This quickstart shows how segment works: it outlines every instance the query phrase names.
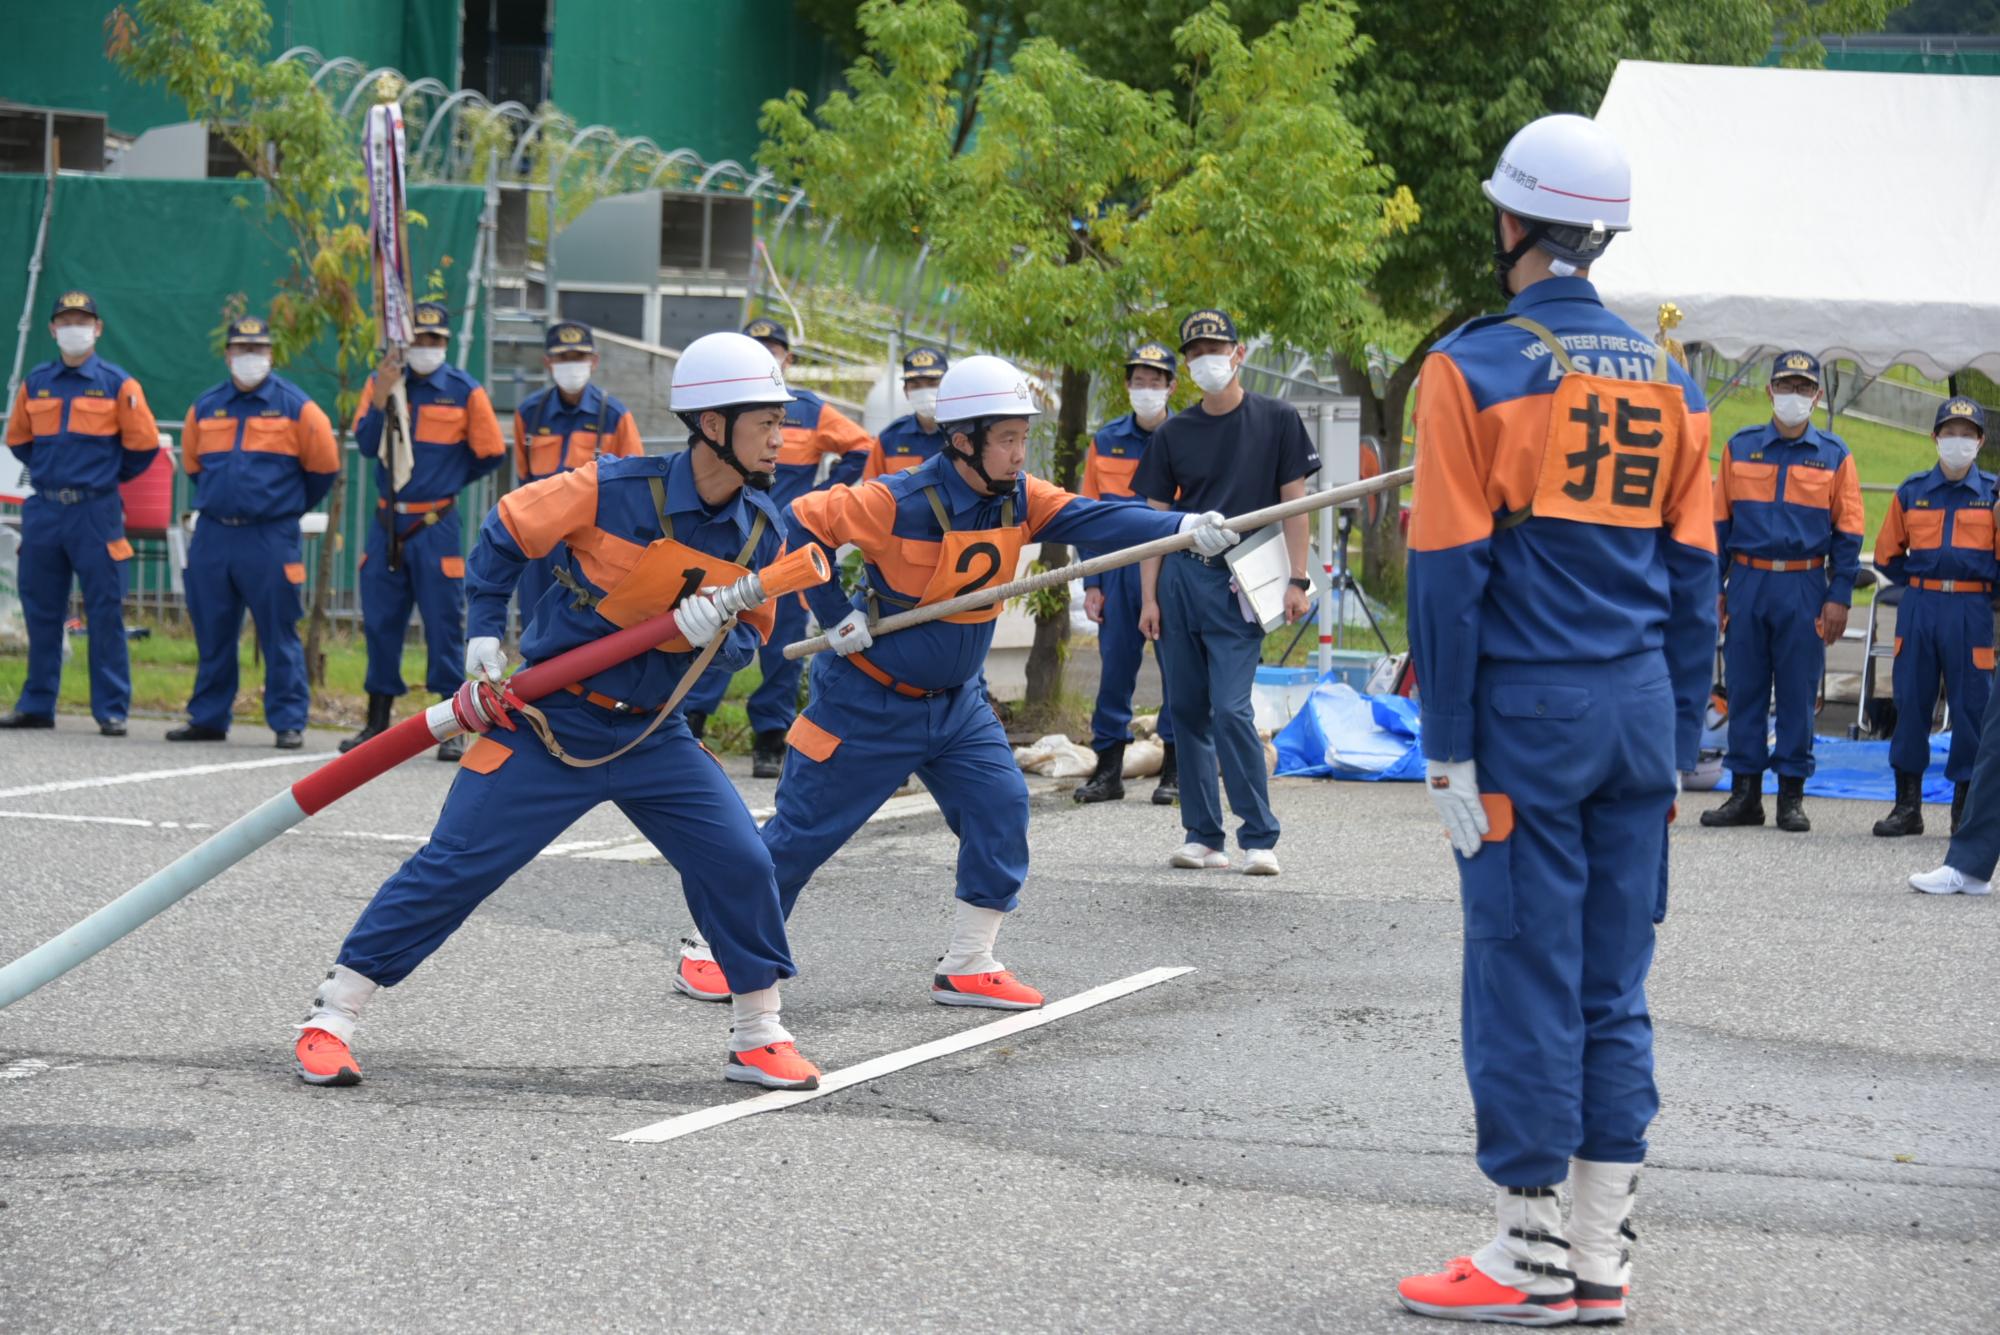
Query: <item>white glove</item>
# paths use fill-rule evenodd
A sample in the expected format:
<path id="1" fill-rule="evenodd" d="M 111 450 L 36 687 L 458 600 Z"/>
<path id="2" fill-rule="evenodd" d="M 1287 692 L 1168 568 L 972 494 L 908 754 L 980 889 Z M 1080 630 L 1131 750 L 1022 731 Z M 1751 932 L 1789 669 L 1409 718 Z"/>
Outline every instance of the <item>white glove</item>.
<path id="1" fill-rule="evenodd" d="M 1474 761 L 1446 762 L 1428 760 L 1426 764 L 1427 790 L 1440 815 L 1452 846 L 1461 856 L 1470 859 L 1479 853 L 1489 825 L 1480 797 Z"/>
<path id="2" fill-rule="evenodd" d="M 698 593 L 685 598 L 674 610 L 675 623 L 681 635 L 697 650 L 705 648 L 721 630 L 727 618 L 713 598 L 708 595 Z"/>
<path id="3" fill-rule="evenodd" d="M 856 608 L 827 632 L 830 648 L 841 657 L 870 648 L 874 642 L 865 611 Z"/>
<path id="4" fill-rule="evenodd" d="M 474 637 L 467 641 L 464 662 L 464 673 L 468 679 L 483 679 L 496 685 L 502 682 L 505 675 L 506 663 L 499 638 L 493 637 Z"/>
<path id="5" fill-rule="evenodd" d="M 1193 549 L 1203 557 L 1212 558 L 1220 556 L 1230 547 L 1241 541 L 1241 533 L 1222 527 L 1227 517 L 1220 512 L 1211 511 L 1200 514 L 1189 514 L 1181 521 L 1179 533 L 1185 535 L 1192 534 L 1194 538 Z"/>

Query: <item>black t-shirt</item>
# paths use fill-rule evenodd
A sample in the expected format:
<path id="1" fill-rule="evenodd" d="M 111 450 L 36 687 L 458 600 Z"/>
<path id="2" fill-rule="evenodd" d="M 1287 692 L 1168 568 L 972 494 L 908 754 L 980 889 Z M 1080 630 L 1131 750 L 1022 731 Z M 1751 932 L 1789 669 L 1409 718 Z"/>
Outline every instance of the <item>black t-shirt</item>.
<path id="1" fill-rule="evenodd" d="M 1194 514 L 1215 510 L 1231 517 L 1277 504 L 1281 487 L 1316 472 L 1321 467 L 1317 451 L 1296 410 L 1281 400 L 1247 391 L 1238 407 L 1225 415 L 1211 416 L 1197 403 L 1168 419 L 1155 432 L 1132 481 L 1138 496 L 1168 504 L 1173 509 Z"/>

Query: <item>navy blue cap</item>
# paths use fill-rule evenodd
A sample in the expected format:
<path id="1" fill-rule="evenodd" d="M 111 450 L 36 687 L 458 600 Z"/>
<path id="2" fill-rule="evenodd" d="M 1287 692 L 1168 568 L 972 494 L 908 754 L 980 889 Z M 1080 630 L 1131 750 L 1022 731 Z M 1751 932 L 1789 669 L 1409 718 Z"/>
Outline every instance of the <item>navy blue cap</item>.
<path id="1" fill-rule="evenodd" d="M 788 333 L 782 324 L 766 318 L 758 318 L 746 325 L 741 332 L 746 336 L 756 340 L 774 342 L 789 350 L 791 345 Z"/>
<path id="2" fill-rule="evenodd" d="M 441 301 L 423 301 L 416 305 L 413 315 L 413 328 L 415 333 L 431 333 L 449 336 L 449 311 Z"/>
<path id="3" fill-rule="evenodd" d="M 1161 370 L 1171 377 L 1176 376 L 1177 362 L 1174 354 L 1162 344 L 1155 342 L 1148 342 L 1139 345 L 1132 350 L 1124 364 L 1127 371 L 1143 366 Z"/>
<path id="4" fill-rule="evenodd" d="M 72 289 L 64 292 L 58 296 L 53 305 L 50 315 L 51 320 L 63 314 L 71 312 L 82 312 L 97 318 L 99 313 L 93 298 L 86 292 Z"/>
<path id="5" fill-rule="evenodd" d="M 1820 363 L 1817 358 L 1802 350 L 1792 350 L 1779 354 L 1773 361 L 1770 380 L 1774 382 L 1784 377 L 1802 377 L 1810 380 L 1816 385 L 1821 383 Z"/>
<path id="6" fill-rule="evenodd" d="M 918 346 L 910 350 L 901 360 L 904 378 L 942 378 L 949 366 L 948 360 L 942 350 L 928 346 Z"/>
<path id="7" fill-rule="evenodd" d="M 1933 435 L 1949 422 L 1969 422 L 1976 427 L 1983 438 L 1986 424 L 1984 408 L 1973 399 L 1963 396 L 1956 396 L 1943 403 L 1937 413 L 1933 429 Z"/>
<path id="8" fill-rule="evenodd" d="M 572 352 L 595 353 L 592 331 L 588 325 L 575 321 L 561 321 L 549 327 L 545 335 L 545 353 L 550 354 L 561 352 Z"/>
<path id="9" fill-rule="evenodd" d="M 231 323 L 228 327 L 225 339 L 225 344 L 271 345 L 273 340 L 269 325 L 261 317 L 245 316 Z"/>
<path id="10" fill-rule="evenodd" d="M 1229 314 L 1218 309 L 1211 308 L 1196 311 L 1186 317 L 1180 324 L 1180 347 L 1183 351 L 1192 342 L 1205 339 L 1226 341 L 1232 343 L 1239 341 L 1236 328 Z"/>

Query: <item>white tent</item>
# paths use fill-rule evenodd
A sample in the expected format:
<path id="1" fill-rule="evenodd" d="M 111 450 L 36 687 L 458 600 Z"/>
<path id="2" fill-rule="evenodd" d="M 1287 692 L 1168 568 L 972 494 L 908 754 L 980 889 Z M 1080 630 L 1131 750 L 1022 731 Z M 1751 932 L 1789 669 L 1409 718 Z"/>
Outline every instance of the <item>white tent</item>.
<path id="1" fill-rule="evenodd" d="M 1731 360 L 1792 346 L 1855 362 L 1871 376 L 1901 362 L 1936 380 L 1968 366 L 2000 379 L 2000 78 L 1697 66 L 1621 61 L 1596 118 L 1622 142 L 1633 165 L 1633 231 L 1620 236 L 1591 271 L 1606 304 L 1643 330 L 1654 328 L 1660 303 L 1672 300 L 1686 316 L 1675 337 L 1710 345 Z"/>

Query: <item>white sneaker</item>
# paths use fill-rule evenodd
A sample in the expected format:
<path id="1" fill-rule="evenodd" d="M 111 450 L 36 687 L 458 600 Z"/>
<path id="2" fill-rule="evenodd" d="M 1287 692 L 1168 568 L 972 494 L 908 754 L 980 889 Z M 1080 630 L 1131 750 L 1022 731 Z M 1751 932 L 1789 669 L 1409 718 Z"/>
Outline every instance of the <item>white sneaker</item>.
<path id="1" fill-rule="evenodd" d="M 1246 863 L 1243 869 L 1244 874 L 1254 876 L 1275 876 L 1280 874 L 1281 868 L 1273 850 L 1267 849 L 1248 850 Z"/>
<path id="2" fill-rule="evenodd" d="M 1912 889 L 1927 894 L 1936 895 L 1963 894 L 1971 896 L 1983 896 L 1991 893 L 1992 887 L 1990 881 L 1972 880 L 1950 865 L 1943 865 L 1929 872 L 1910 876 L 1909 883 Z"/>
<path id="3" fill-rule="evenodd" d="M 1228 854 L 1190 840 L 1170 857 L 1170 866 L 1181 869 L 1210 870 L 1226 870 L 1229 866 Z"/>

